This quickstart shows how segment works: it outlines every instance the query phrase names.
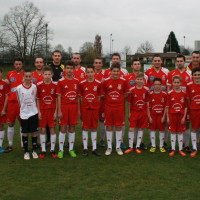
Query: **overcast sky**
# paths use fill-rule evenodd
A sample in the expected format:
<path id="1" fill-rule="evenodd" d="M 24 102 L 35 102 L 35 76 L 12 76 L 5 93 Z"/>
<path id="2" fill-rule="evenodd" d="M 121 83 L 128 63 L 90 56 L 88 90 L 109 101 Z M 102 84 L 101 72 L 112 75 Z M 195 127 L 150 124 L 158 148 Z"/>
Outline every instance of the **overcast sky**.
<path id="1" fill-rule="evenodd" d="M 180 46 L 183 45 L 184 41 L 183 37 L 185 36 L 185 45 L 194 48 L 194 40 L 200 40 L 200 0 L 125 0 L 33 0 L 35 6 L 39 8 L 41 13 L 45 15 L 46 19 L 49 23 L 49 28 L 53 30 L 54 34 L 51 43 L 53 45 L 62 44 L 66 50 L 70 45 L 73 51 L 79 51 L 80 47 L 83 43 L 88 41 L 93 42 L 96 34 L 100 34 L 102 38 L 103 48 L 103 53 L 108 53 L 110 50 L 110 34 L 113 33 L 113 51 L 122 51 L 126 45 L 131 46 L 132 53 L 134 53 L 139 45 L 147 40 L 152 43 L 155 52 L 162 52 L 164 46 L 170 31 L 174 31 Z M 2 19 L 4 15 L 8 12 L 10 8 L 22 3 L 24 1 L 16 0 L 1 0 L 0 17 Z"/>

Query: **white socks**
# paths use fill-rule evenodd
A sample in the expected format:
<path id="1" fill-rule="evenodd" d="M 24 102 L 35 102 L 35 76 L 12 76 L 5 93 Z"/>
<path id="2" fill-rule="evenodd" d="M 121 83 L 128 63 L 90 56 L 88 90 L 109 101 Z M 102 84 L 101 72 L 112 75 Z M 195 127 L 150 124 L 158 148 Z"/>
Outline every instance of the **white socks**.
<path id="1" fill-rule="evenodd" d="M 171 144 L 172 150 L 175 150 L 176 138 L 176 134 L 172 134 L 171 132 Z"/>
<path id="2" fill-rule="evenodd" d="M 171 142 L 172 150 L 175 150 L 176 140 L 176 135 L 177 135 L 178 139 L 179 149 L 179 151 L 182 150 L 183 146 L 183 133 L 179 134 L 174 134 L 171 133 Z"/>
<path id="3" fill-rule="evenodd" d="M 69 131 L 68 135 L 69 147 L 69 151 L 73 150 L 74 146 L 75 138 L 75 132 L 71 133 Z"/>
<path id="4" fill-rule="evenodd" d="M 0 131 L 0 147 L 2 147 L 3 142 L 5 133 L 4 129 L 3 131 Z"/>
<path id="5" fill-rule="evenodd" d="M 54 151 L 55 150 L 56 138 L 56 134 L 51 134 L 50 138 L 51 144 L 51 151 Z"/>
<path id="6" fill-rule="evenodd" d="M 192 146 L 194 150 L 197 150 L 197 134 L 195 132 L 191 132 L 191 134 Z"/>
<path id="7" fill-rule="evenodd" d="M 96 131 L 92 131 L 91 133 L 91 137 L 93 150 L 97 149 L 96 144 L 97 136 L 97 132 Z"/>
<path id="8" fill-rule="evenodd" d="M 116 131 L 116 147 L 117 149 L 120 148 L 121 143 L 122 139 L 122 130 L 120 131 Z"/>
<path id="9" fill-rule="evenodd" d="M 164 143 L 165 133 L 160 131 L 159 133 L 160 147 L 163 147 L 164 145 Z"/>
<path id="10" fill-rule="evenodd" d="M 40 134 L 40 140 L 42 151 L 42 152 L 46 152 L 46 135 L 44 134 Z"/>
<path id="11" fill-rule="evenodd" d="M 111 148 L 112 150 L 112 140 L 113 132 L 111 131 L 106 131 L 107 143 L 108 148 Z"/>
<path id="12" fill-rule="evenodd" d="M 138 130 L 137 139 L 136 149 L 137 148 L 139 148 L 142 141 L 143 135 L 143 131 L 142 130 Z"/>
<path id="13" fill-rule="evenodd" d="M 129 136 L 129 147 L 132 148 L 133 148 L 134 134 L 134 132 L 133 131 L 129 131 L 128 138 Z"/>
<path id="14" fill-rule="evenodd" d="M 82 133 L 82 134 L 83 148 L 86 149 L 88 149 L 88 131 L 83 130 Z"/>
<path id="15" fill-rule="evenodd" d="M 13 144 L 14 128 L 15 127 L 10 127 L 8 126 L 7 134 L 8 140 L 9 147 L 10 146 L 14 145 Z"/>
<path id="16" fill-rule="evenodd" d="M 63 150 L 65 139 L 66 133 L 59 132 L 59 149 L 60 151 L 64 151 L 64 148 Z"/>
<path id="17" fill-rule="evenodd" d="M 156 147 L 155 140 L 155 133 L 157 132 L 153 131 L 150 131 L 150 137 L 151 145 L 152 147 Z"/>
<path id="18" fill-rule="evenodd" d="M 181 151 L 183 147 L 183 133 L 181 134 L 177 134 L 178 136 L 178 141 L 179 147 L 179 151 Z"/>

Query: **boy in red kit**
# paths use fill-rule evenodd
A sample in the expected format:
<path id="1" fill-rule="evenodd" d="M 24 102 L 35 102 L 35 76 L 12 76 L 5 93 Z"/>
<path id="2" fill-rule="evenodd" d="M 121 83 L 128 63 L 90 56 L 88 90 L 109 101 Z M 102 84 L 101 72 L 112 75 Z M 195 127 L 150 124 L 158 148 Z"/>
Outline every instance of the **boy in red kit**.
<path id="1" fill-rule="evenodd" d="M 7 132 L 8 140 L 8 147 L 5 149 L 9 152 L 13 150 L 12 145 L 13 145 L 14 127 L 15 122 L 16 118 L 20 119 L 19 115 L 20 111 L 20 109 L 16 94 L 16 89 L 21 83 L 22 85 L 23 75 L 24 72 L 22 68 L 23 66 L 23 60 L 20 58 L 15 58 L 14 61 L 14 68 L 16 69 L 7 73 L 7 79 L 9 83 L 10 89 L 10 91 L 8 97 L 8 103 L 7 118 L 8 128 Z M 21 139 L 21 144 L 23 147 L 22 141 Z M 21 133 L 21 137 L 22 139 L 22 135 Z"/>
<path id="2" fill-rule="evenodd" d="M 50 152 L 52 158 L 56 158 L 57 156 L 55 152 L 56 134 L 55 130 L 56 122 L 57 111 L 56 108 L 56 93 L 57 83 L 53 82 L 52 81 L 53 72 L 51 67 L 47 66 L 43 68 L 43 73 L 44 81 L 39 82 L 37 85 L 37 104 L 38 110 L 39 126 L 41 129 L 40 135 L 40 139 L 42 151 L 39 156 L 41 159 L 45 158 L 46 154 L 46 127 L 48 126 L 50 130 L 51 138 L 51 148 Z"/>
<path id="3" fill-rule="evenodd" d="M 186 122 L 187 107 L 186 96 L 186 92 L 181 90 L 181 84 L 182 78 L 179 76 L 173 76 L 172 81 L 173 88 L 172 90 L 168 92 L 167 99 L 166 113 L 167 115 L 167 122 L 169 125 L 169 129 L 168 129 L 171 133 L 171 151 L 168 156 L 174 156 L 175 152 L 176 139 L 176 135 L 178 136 L 179 152 L 180 156 L 186 156 L 186 154 L 182 151 L 183 145 L 183 133 L 186 129 L 186 125 L 185 120 Z"/>
<path id="4" fill-rule="evenodd" d="M 151 145 L 150 152 L 155 152 L 156 148 L 156 130 L 159 130 L 160 148 L 160 152 L 166 152 L 165 148 L 163 147 L 164 143 L 164 137 L 165 123 L 166 109 L 165 109 L 167 98 L 167 94 L 166 92 L 161 90 L 162 82 L 163 81 L 159 78 L 155 78 L 154 81 L 154 90 L 152 91 L 150 91 L 149 98 L 149 104 L 148 113 L 149 123 L 150 137 Z"/>
<path id="5" fill-rule="evenodd" d="M 199 68 L 194 68 L 192 71 L 193 82 L 190 82 L 187 86 L 187 96 L 189 103 L 190 112 L 191 122 L 191 128 L 192 128 L 191 132 L 191 136 L 193 151 L 190 155 L 191 157 L 195 157 L 197 153 L 197 132 L 200 127 L 200 122 L 199 118 L 200 110 L 200 97 L 199 99 L 200 93 L 200 68 L 198 67 Z"/>
<path id="6" fill-rule="evenodd" d="M 64 150 L 63 149 L 67 127 L 68 125 L 68 135 L 69 149 L 69 153 L 72 157 L 76 157 L 76 154 L 74 150 L 73 150 L 75 138 L 75 125 L 77 125 L 78 121 L 79 108 L 78 103 L 78 86 L 79 82 L 76 78 L 75 79 L 73 74 L 75 67 L 75 66 L 74 62 L 70 61 L 68 61 L 65 66 L 65 73 L 66 73 L 65 77 L 59 80 L 58 83 L 57 88 L 58 114 L 58 118 L 60 119 L 59 123 L 60 127 L 59 138 L 59 147 L 58 158 L 63 158 L 63 154 Z"/>
<path id="7" fill-rule="evenodd" d="M 123 155 L 123 153 L 120 147 L 122 138 L 122 126 L 124 126 L 125 118 L 125 107 L 124 103 L 125 99 L 125 95 L 127 91 L 127 86 L 126 81 L 124 78 L 120 77 L 120 64 L 118 63 L 113 63 L 111 67 L 111 77 L 107 78 L 102 84 L 102 92 L 105 97 L 105 121 L 107 141 L 108 147 L 105 153 L 105 155 L 111 155 L 112 151 L 112 139 L 114 127 L 115 127 L 116 135 L 116 151 L 118 155 Z"/>
<path id="8" fill-rule="evenodd" d="M 97 130 L 98 124 L 99 110 L 100 94 L 101 84 L 98 80 L 94 79 L 94 74 L 95 74 L 93 66 L 88 66 L 86 69 L 87 80 L 83 80 L 80 84 L 79 87 L 79 91 L 81 103 L 81 111 L 82 129 L 83 129 L 82 133 L 83 145 L 84 147 L 83 156 L 88 156 L 88 131 L 91 130 L 92 148 L 93 146 L 92 153 L 93 154 L 97 156 L 100 156 L 99 152 L 98 152 L 96 143 L 97 139 Z"/>
<path id="9" fill-rule="evenodd" d="M 4 153 L 5 152 L 2 148 L 2 146 L 4 138 L 5 133 L 4 129 L 4 125 L 6 122 L 6 111 L 8 98 L 9 88 L 8 84 L 4 81 L 2 79 L 2 74 L 3 72 L 1 67 L 0 69 L 0 153 Z"/>
<path id="10" fill-rule="evenodd" d="M 139 154 L 143 152 L 140 150 L 140 145 L 142 141 L 143 135 L 143 129 L 148 127 L 148 122 L 147 108 L 148 100 L 148 94 L 149 90 L 148 88 L 144 86 L 144 75 L 142 72 L 138 72 L 136 76 L 136 85 L 130 89 L 130 92 L 128 96 L 129 110 L 129 124 L 130 122 L 129 129 L 129 149 L 126 150 L 125 153 L 129 153 L 134 151 L 133 147 L 134 135 L 135 129 L 138 128 L 137 140 L 136 147 L 136 153 L 138 153 Z"/>

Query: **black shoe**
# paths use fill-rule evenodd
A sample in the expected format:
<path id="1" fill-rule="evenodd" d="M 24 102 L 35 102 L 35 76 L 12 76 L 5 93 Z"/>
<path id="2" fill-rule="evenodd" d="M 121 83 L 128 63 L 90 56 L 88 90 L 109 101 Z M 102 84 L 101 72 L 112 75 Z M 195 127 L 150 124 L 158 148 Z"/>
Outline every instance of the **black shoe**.
<path id="1" fill-rule="evenodd" d="M 168 149 L 167 144 L 165 141 L 163 147 L 167 150 Z"/>
<path id="2" fill-rule="evenodd" d="M 4 150 L 5 153 L 9 153 L 9 152 L 13 151 L 13 150 L 12 146 L 9 146 L 5 149 Z"/>
<path id="3" fill-rule="evenodd" d="M 200 143 L 197 143 L 197 149 L 200 149 Z"/>
<path id="4" fill-rule="evenodd" d="M 140 148 L 140 149 L 145 150 L 147 150 L 147 148 L 145 144 L 143 143 L 141 143 Z"/>
<path id="5" fill-rule="evenodd" d="M 186 152 L 191 153 L 192 151 L 189 146 L 185 146 L 187 147 L 184 147 L 184 151 Z"/>
<path id="6" fill-rule="evenodd" d="M 97 149 L 96 149 L 92 151 L 92 154 L 96 156 L 101 156 L 101 155 L 98 151 Z"/>
<path id="7" fill-rule="evenodd" d="M 82 156 L 83 155 L 84 156 L 88 156 L 89 152 L 88 153 L 88 149 L 84 149 L 83 152 Z"/>

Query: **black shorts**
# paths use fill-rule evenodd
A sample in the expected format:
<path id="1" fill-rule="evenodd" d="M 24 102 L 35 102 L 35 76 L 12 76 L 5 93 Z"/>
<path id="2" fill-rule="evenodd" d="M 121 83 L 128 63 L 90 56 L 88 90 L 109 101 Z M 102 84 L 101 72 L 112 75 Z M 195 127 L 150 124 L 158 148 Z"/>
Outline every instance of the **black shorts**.
<path id="1" fill-rule="evenodd" d="M 22 134 L 23 133 L 33 133 L 38 131 L 38 114 L 37 114 L 33 116 L 32 116 L 27 119 L 21 119 Z"/>

